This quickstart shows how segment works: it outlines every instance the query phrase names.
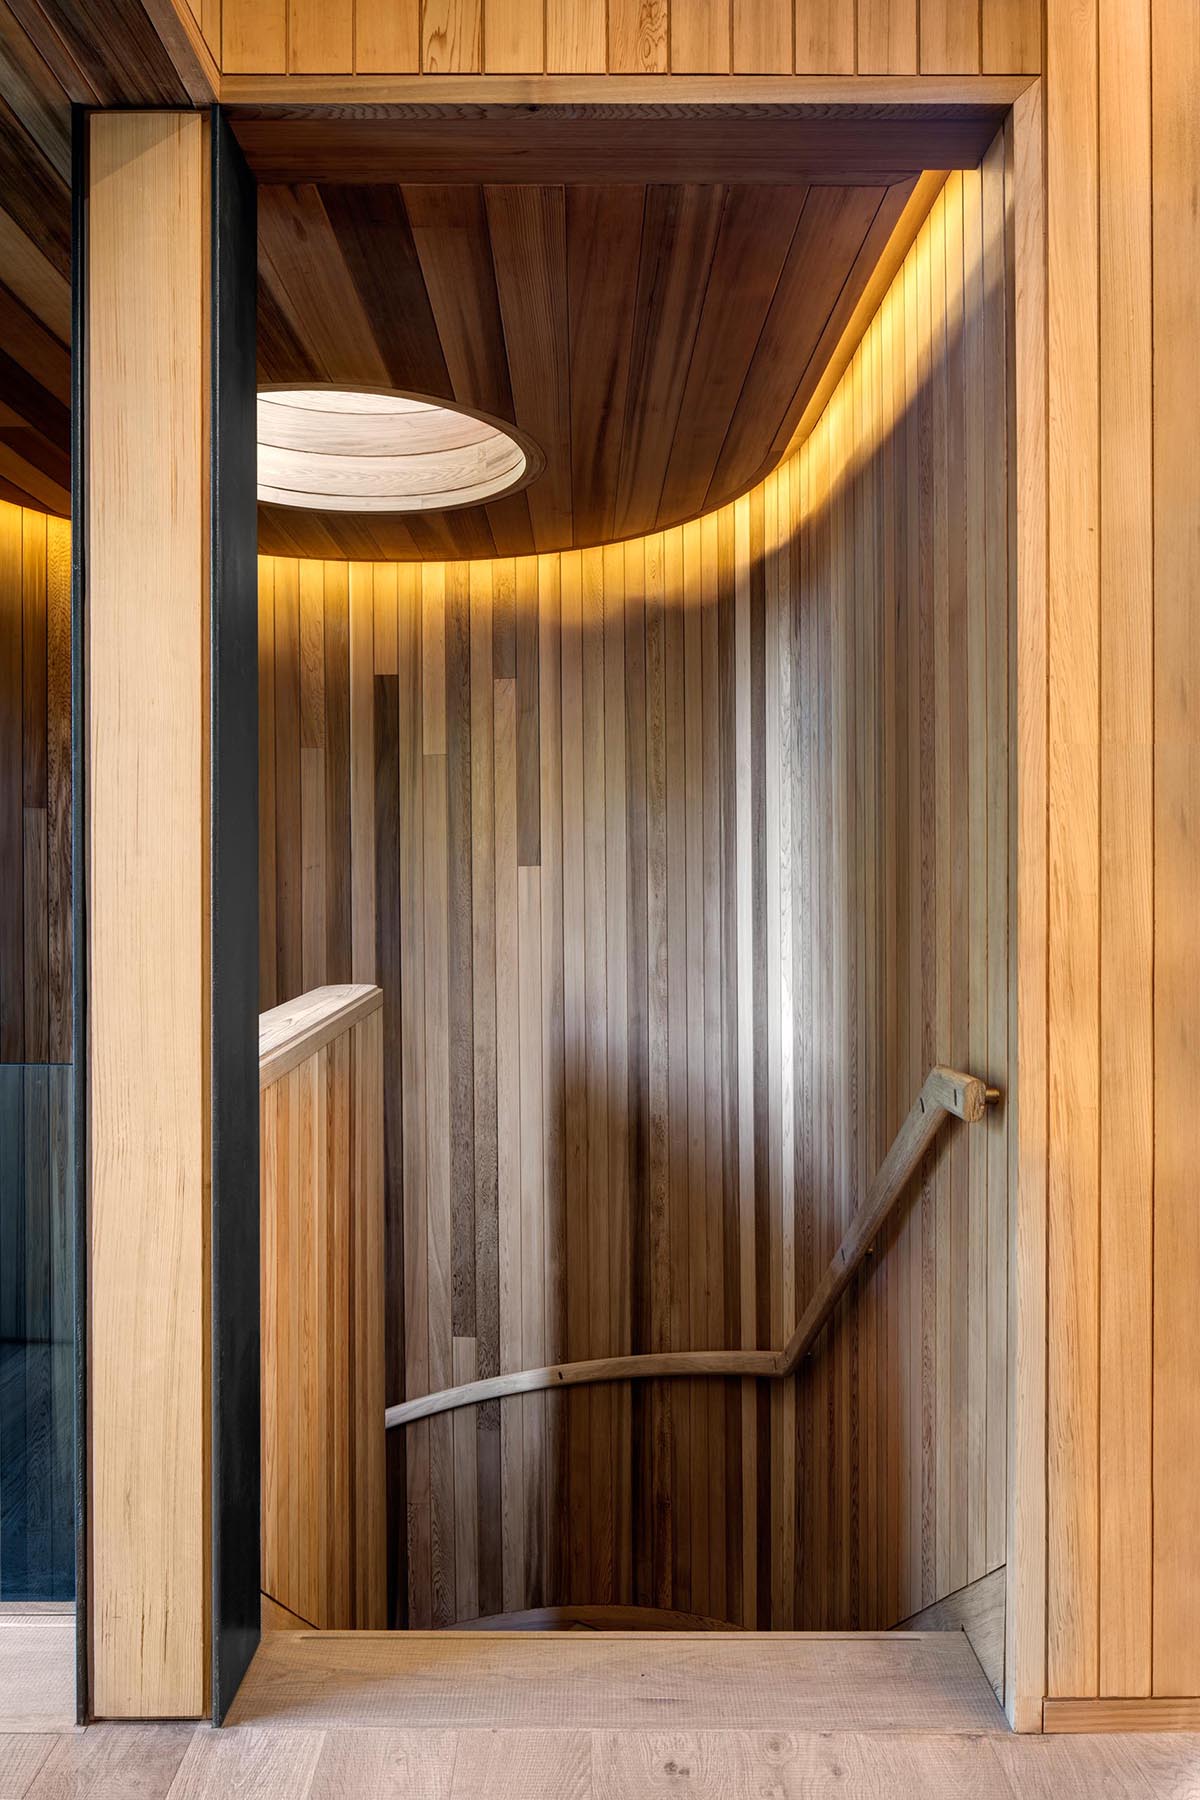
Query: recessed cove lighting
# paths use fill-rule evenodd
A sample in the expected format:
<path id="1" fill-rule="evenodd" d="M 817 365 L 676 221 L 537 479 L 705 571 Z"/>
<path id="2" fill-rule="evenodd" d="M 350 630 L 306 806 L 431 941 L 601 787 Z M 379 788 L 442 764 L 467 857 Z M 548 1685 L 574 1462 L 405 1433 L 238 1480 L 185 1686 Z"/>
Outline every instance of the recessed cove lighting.
<path id="1" fill-rule="evenodd" d="M 483 502 L 526 485 L 544 466 L 538 450 L 511 427 L 432 399 L 383 390 L 293 386 L 261 389 L 257 398 L 258 497 L 261 502 L 304 509 L 367 513 L 403 513 L 454 509 Z"/>

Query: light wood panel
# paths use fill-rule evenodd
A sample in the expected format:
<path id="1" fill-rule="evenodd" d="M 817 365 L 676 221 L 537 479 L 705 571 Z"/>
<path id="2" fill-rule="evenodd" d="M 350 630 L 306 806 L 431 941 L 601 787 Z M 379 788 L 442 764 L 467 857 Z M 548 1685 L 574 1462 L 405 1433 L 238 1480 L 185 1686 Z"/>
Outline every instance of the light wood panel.
<path id="1" fill-rule="evenodd" d="M 1193 1626 L 1200 1599 L 1200 1559 L 1191 1498 L 1200 1483 L 1200 1425 L 1193 1371 L 1200 1353 L 1194 1293 L 1200 1266 L 1200 1233 L 1190 1176 L 1200 1144 L 1196 1116 L 1183 1103 L 1196 1078 L 1200 1053 L 1190 1001 L 1200 979 L 1195 938 L 1185 927 L 1200 891 L 1200 632 L 1195 531 L 1196 469 L 1190 446 L 1198 377 L 1188 338 L 1194 316 L 1197 225 L 1190 178 L 1199 149 L 1193 85 L 1200 71 L 1200 23 L 1188 8 L 1167 2 L 1154 9 L 1152 67 L 1153 249 L 1152 321 L 1144 319 L 1147 239 L 1142 225 L 1136 266 L 1139 329 L 1129 373 L 1137 395 L 1144 453 L 1147 424 L 1147 330 L 1153 338 L 1153 613 L 1145 608 L 1145 529 L 1133 540 L 1141 582 L 1139 671 L 1147 673 L 1146 632 L 1153 631 L 1155 745 L 1154 749 L 1153 960 L 1154 1149 L 1153 1291 L 1149 1306 L 1143 1289 L 1134 1317 L 1134 1339 L 1140 1355 L 1132 1373 L 1131 1413 L 1146 1406 L 1147 1314 L 1152 1321 L 1153 1463 L 1153 1694 L 1160 1696 L 1200 1696 L 1200 1649 Z M 1145 1275 L 1146 1232 L 1140 1220 L 1132 1233 Z M 1139 840 L 1142 904 L 1148 847 L 1143 833 Z M 1144 1076 L 1139 1090 L 1144 1147 L 1148 1097 Z M 1145 982 L 1145 954 L 1136 967 Z"/>
<path id="2" fill-rule="evenodd" d="M 1181 1026 L 1183 995 L 1195 988 L 1194 949 L 1183 921 L 1194 911 L 1196 755 L 1191 461 L 1180 453 L 1191 417 L 1187 223 L 1182 183 L 1195 151 L 1190 89 L 1200 48 L 1193 12 L 1164 5 L 1052 4 L 1047 9 L 1048 518 L 1048 818 L 1047 1067 L 1049 1256 L 1047 1506 L 1047 1694 L 1100 1724 L 1116 1724 L 1123 1710 L 1084 1703 L 1178 1697 L 1200 1693 L 1200 1659 L 1193 1630 L 1197 1567 L 1191 1500 L 1197 1481 L 1194 1385 L 1182 1375 L 1195 1359 L 1193 1290 L 1200 1257 L 1192 1206 L 1181 1201 L 1194 1157 L 1193 1119 L 1180 1096 L 1194 1081 L 1195 1035 Z M 1040 1057 L 1021 1086 L 1035 1096 Z"/>
<path id="3" fill-rule="evenodd" d="M 385 1048 L 389 1230 L 403 1234 L 403 1277 L 389 1276 L 389 1402 L 452 1384 L 456 1367 L 489 1378 L 549 1361 L 785 1342 L 936 1055 L 977 1051 L 1001 1088 L 1009 1076 L 1008 853 L 1002 801 L 1009 751 L 1006 609 L 1006 257 L 984 220 L 1003 216 L 1005 171 L 998 151 L 980 178 L 952 178 L 805 451 L 747 497 L 703 522 L 609 550 L 467 564 L 351 567 L 351 636 L 364 658 L 352 711 L 341 703 L 344 566 L 263 558 L 263 871 L 273 870 L 262 1002 L 348 974 L 363 886 L 374 896 L 375 962 L 360 939 L 354 972 L 397 996 L 398 1029 Z M 393 1549 L 406 1556 L 409 1623 L 453 1623 L 464 1594 L 481 1614 L 547 1604 L 653 1604 L 754 1624 L 890 1624 L 1002 1562 L 1005 1473 L 1007 1118 L 947 1138 L 931 1173 L 840 1306 L 836 1328 L 787 1404 L 720 1382 L 522 1395 L 476 1408 L 473 1454 L 450 1416 L 407 1427 L 407 1507 L 392 1490 Z M 308 756 L 352 789 L 300 852 L 293 812 Z M 965 351 L 932 287 L 952 255 L 964 271 L 982 403 L 969 409 Z M 934 485 L 933 407 L 955 409 L 964 450 L 961 488 Z M 969 793 L 978 779 L 998 838 L 991 863 L 971 844 Z M 968 575 L 969 520 L 1000 585 Z M 980 874 L 947 884 L 925 843 Z M 967 721 L 964 695 L 971 668 L 993 698 Z M 940 636 L 930 610 L 940 582 L 947 610 Z"/>
<path id="4" fill-rule="evenodd" d="M 94 1709 L 99 1716 L 197 1716 L 207 1704 L 209 1634 L 209 1137 L 208 1000 L 203 977 L 210 926 L 205 874 L 208 840 L 208 718 L 206 700 L 209 516 L 205 458 L 209 280 L 208 125 L 201 115 L 130 113 L 98 115 L 91 126 L 91 254 L 89 258 L 88 669 L 94 703 L 89 717 L 89 1087 L 91 1143 L 89 1393 L 93 1444 L 90 1504 Z M 146 1419 L 170 1429 L 169 1455 Z M 136 557 L 146 585 L 130 583 L 130 559 Z M 143 778 L 152 755 L 156 779 Z"/>
<path id="5" fill-rule="evenodd" d="M 0 1063 L 68 1062 L 71 1055 L 72 971 L 71 926 L 71 651 L 69 526 L 63 521 L 0 501 L 0 844 L 0 863 L 7 873 L 0 892 Z"/>
<path id="6" fill-rule="evenodd" d="M 260 1021 L 261 1227 L 263 1517 L 262 1579 L 264 1602 L 284 1610 L 298 1626 L 369 1629 L 385 1622 L 387 1597 L 384 1442 L 382 998 L 378 987 L 316 989 L 297 1004 L 264 1013 Z"/>
<path id="7" fill-rule="evenodd" d="M 306 0 L 224 0 L 224 72 L 306 74 L 342 68 L 374 73 L 417 70 L 440 75 L 478 71 L 496 75 L 519 72 L 760 74 L 953 73 L 1037 71 L 1041 50 L 1037 0 L 983 0 L 980 7 L 963 8 L 953 0 L 927 0 L 918 37 L 914 0 L 854 0 L 844 7 L 829 0 L 800 0 L 778 6 L 752 0 L 610 0 L 592 7 L 579 0 L 552 0 L 547 8 L 528 0 L 441 0 L 419 15 L 415 5 L 358 0 L 351 44 L 348 6 L 334 56 L 326 36 L 312 40 L 295 29 L 307 17 Z"/>

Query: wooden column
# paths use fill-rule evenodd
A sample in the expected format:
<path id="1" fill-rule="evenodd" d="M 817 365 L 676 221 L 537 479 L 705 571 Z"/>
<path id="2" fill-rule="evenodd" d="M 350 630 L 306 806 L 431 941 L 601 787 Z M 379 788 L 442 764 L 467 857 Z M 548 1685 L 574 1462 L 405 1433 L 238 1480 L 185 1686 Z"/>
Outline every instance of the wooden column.
<path id="1" fill-rule="evenodd" d="M 256 783 L 253 370 L 254 196 L 220 114 L 151 111 L 93 114 L 87 122 L 82 302 L 84 458 L 76 518 L 84 525 L 88 971 L 90 1543 L 91 1713 L 97 1717 L 193 1717 L 224 1710 L 256 1641 L 258 1509 Z"/>

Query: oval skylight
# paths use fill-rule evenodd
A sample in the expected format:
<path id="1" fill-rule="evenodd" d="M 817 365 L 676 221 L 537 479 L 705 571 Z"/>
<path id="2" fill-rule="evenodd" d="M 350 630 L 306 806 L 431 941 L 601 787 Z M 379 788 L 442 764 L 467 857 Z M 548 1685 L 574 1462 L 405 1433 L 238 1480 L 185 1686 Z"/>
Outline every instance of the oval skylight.
<path id="1" fill-rule="evenodd" d="M 261 390 L 257 397 L 258 499 L 272 504 L 315 510 L 392 513 L 446 510 L 482 502 L 521 486 L 536 473 L 532 451 L 496 423 L 431 400 L 382 391 L 292 387 Z"/>

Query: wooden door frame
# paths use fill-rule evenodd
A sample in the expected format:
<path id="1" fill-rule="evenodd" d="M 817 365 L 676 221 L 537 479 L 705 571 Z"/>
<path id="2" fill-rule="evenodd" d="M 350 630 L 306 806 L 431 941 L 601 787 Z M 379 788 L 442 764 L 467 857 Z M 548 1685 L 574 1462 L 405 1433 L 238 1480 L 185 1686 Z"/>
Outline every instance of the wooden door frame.
<path id="1" fill-rule="evenodd" d="M 1009 380 L 1010 466 L 1010 626 L 1015 661 L 1012 751 L 1016 773 L 1014 833 L 1016 952 L 1013 997 L 1017 1073 L 1008 1102 L 1017 1107 L 1009 1228 L 1008 1420 L 1005 1708 L 1015 1730 L 1040 1731 L 1045 1683 L 1046 1587 L 1047 874 L 1046 333 L 1043 77 L 499 77 L 236 77 L 220 79 L 222 105 L 250 109 L 303 105 L 334 109 L 351 105 L 513 106 L 613 104 L 632 107 L 802 105 L 852 107 L 1007 107 L 1004 127 L 1013 201 L 1008 220 L 1013 357 Z M 83 836 L 75 849 L 82 883 Z"/>

